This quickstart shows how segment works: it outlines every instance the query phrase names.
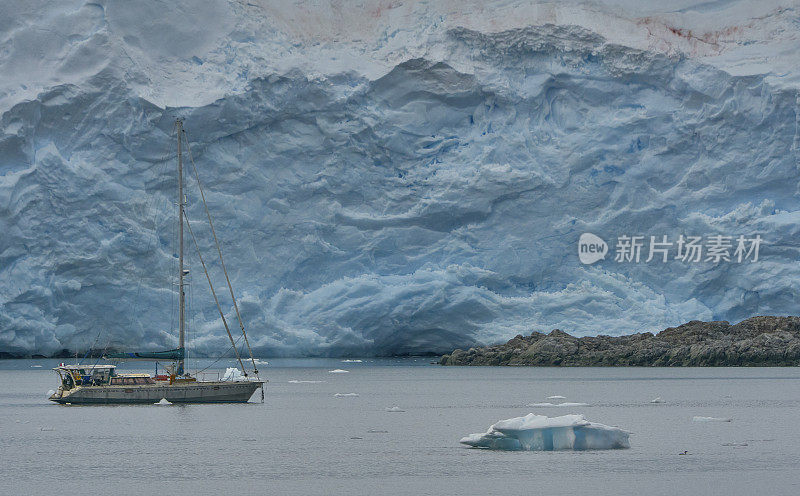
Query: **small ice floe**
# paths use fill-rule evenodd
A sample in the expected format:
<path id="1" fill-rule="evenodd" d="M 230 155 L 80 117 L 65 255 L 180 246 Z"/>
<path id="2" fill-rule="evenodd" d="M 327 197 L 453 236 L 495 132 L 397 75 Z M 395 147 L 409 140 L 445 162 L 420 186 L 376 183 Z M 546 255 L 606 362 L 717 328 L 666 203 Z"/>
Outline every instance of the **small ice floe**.
<path id="1" fill-rule="evenodd" d="M 334 397 L 338 398 L 355 397 L 359 397 L 359 394 L 357 393 L 338 393 L 334 394 Z"/>
<path id="2" fill-rule="evenodd" d="M 154 404 L 157 405 L 172 405 L 172 403 L 164 398 L 161 399 L 161 400 Z"/>
<path id="3" fill-rule="evenodd" d="M 530 407 L 539 407 L 537 408 L 546 407 L 584 407 L 589 406 L 587 403 L 571 402 L 554 403 L 548 402 L 543 402 L 541 403 L 532 403 L 525 406 Z"/>
<path id="4" fill-rule="evenodd" d="M 222 378 L 223 381 L 232 381 L 243 380 L 245 377 L 240 370 L 236 367 L 228 367 L 225 372 Z"/>
<path id="5" fill-rule="evenodd" d="M 42 365 L 32 365 L 31 368 L 42 368 Z"/>
<path id="6" fill-rule="evenodd" d="M 658 404 L 665 403 L 665 401 L 660 397 L 656 397 L 649 402 L 653 404 Z"/>
<path id="7" fill-rule="evenodd" d="M 289 380 L 288 383 L 295 384 L 315 384 L 322 383 L 325 381 L 313 380 Z"/>
<path id="8" fill-rule="evenodd" d="M 40 431 L 52 431 L 56 430 L 52 427 L 46 426 L 41 426 L 40 429 Z"/>
<path id="9" fill-rule="evenodd" d="M 551 395 L 553 396 L 548 396 L 547 399 L 566 399 L 566 397 L 565 396 L 557 395 Z"/>
<path id="10" fill-rule="evenodd" d="M 48 398 L 55 394 L 55 391 L 51 389 L 49 390 L 48 390 L 46 394 Z"/>
<path id="11" fill-rule="evenodd" d="M 695 416 L 691 419 L 695 422 L 732 422 L 732 418 L 718 417 Z"/>
<path id="12" fill-rule="evenodd" d="M 386 410 L 388 412 L 402 412 L 406 411 L 402 409 L 398 406 L 394 406 L 390 407 L 387 407 Z"/>
<path id="13" fill-rule="evenodd" d="M 340 362 L 344 363 L 360 363 L 364 362 L 360 359 L 345 359 Z"/>
<path id="14" fill-rule="evenodd" d="M 629 448 L 629 433 L 619 428 L 587 421 L 583 415 L 566 415 L 553 418 L 532 413 L 525 416 L 500 421 L 490 426 L 487 432 L 472 434 L 461 439 L 460 443 L 477 448 L 518 451 L 592 450 Z"/>
<path id="15" fill-rule="evenodd" d="M 335 373 L 339 374 L 342 373 L 346 373 L 350 372 L 348 370 L 338 369 L 333 369 L 335 370 L 330 370 L 329 373 Z"/>

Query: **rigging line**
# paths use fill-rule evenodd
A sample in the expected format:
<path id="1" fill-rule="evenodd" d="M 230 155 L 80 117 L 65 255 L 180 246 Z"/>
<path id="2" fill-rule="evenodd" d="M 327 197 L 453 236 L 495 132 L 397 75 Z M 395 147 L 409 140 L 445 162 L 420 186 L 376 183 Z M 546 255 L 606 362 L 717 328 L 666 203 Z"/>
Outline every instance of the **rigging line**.
<path id="1" fill-rule="evenodd" d="M 184 137 L 186 144 L 188 154 L 191 162 L 202 200 L 209 223 L 212 234 L 218 253 L 221 265 L 233 303 L 239 325 L 247 347 L 255 374 L 258 378 L 258 370 L 255 362 L 250 344 L 246 334 L 245 330 L 238 306 L 226 268 L 224 261 L 207 204 L 205 199 L 204 192 L 199 176 L 198 170 L 194 162 L 186 133 L 184 129 Z"/>
<path id="2" fill-rule="evenodd" d="M 183 213 L 186 220 L 187 227 L 196 248 L 200 262 L 203 268 L 217 307 L 225 328 L 235 352 L 236 357 L 242 369 L 246 378 L 247 373 L 235 344 L 235 342 L 231 333 L 223 312 L 220 305 L 204 261 L 195 236 L 192 229 L 188 218 L 185 209 L 182 208 Z"/>
<path id="3" fill-rule="evenodd" d="M 137 314 L 137 308 L 139 304 L 141 292 L 141 288 L 144 277 L 144 273 L 141 274 L 137 286 L 137 291 L 134 300 L 131 315 L 131 327 Z M 160 177 L 166 168 L 170 153 L 171 139 L 167 144 L 166 150 L 161 161 L 161 169 L 156 176 L 156 178 Z M 152 246 L 153 238 L 158 239 L 158 235 L 157 231 L 158 225 L 158 211 L 156 211 L 153 218 L 153 226 L 155 237 L 149 239 L 146 252 L 149 252 Z M 156 198 L 156 194 L 148 199 L 145 205 L 145 212 L 150 210 L 151 206 L 155 208 Z M 106 342 L 98 359 L 106 353 L 111 345 L 112 337 L 109 333 Z M 175 128 L 173 124 L 172 134 L 174 134 Z"/>
<path id="4" fill-rule="evenodd" d="M 100 326 L 100 329 L 97 334 L 95 339 L 92 344 L 86 352 L 84 356 L 80 361 L 78 364 L 79 366 L 87 358 L 94 348 L 99 340 L 100 336 L 104 327 Z M 97 325 L 97 321 L 95 318 L 94 325 Z"/>
<path id="5" fill-rule="evenodd" d="M 136 316 L 140 298 L 141 290 L 145 272 L 143 271 L 139 279 L 137 287 L 137 291 L 131 315 L 132 324 Z M 157 209 L 153 218 L 153 224 L 154 236 L 149 239 L 148 241 L 146 253 L 150 252 L 153 242 L 153 238 L 157 239 L 158 235 L 157 231 L 158 227 L 158 222 L 159 212 Z M 166 168 L 170 153 L 171 144 L 169 140 L 163 157 L 161 169 L 156 176 L 156 178 L 160 177 Z M 145 211 L 149 210 L 151 207 L 155 208 L 156 200 L 156 194 L 149 198 L 145 205 Z M 175 125 L 173 125 L 172 135 L 175 133 Z"/>
<path id="6" fill-rule="evenodd" d="M 212 367 L 221 360 L 226 357 L 225 355 L 227 354 L 228 350 L 235 348 L 232 346 L 227 349 L 209 365 L 206 367 L 197 371 L 197 373 L 205 372 L 207 370 Z M 237 341 L 237 345 L 240 339 L 241 341 L 241 336 Z"/>

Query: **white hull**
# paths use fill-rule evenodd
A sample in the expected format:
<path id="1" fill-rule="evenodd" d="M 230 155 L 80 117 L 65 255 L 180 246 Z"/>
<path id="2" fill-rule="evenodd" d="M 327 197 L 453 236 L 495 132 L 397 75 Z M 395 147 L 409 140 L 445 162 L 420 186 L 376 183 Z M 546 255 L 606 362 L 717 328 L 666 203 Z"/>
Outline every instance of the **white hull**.
<path id="1" fill-rule="evenodd" d="M 153 404 L 165 399 L 172 403 L 224 403 L 247 402 L 258 388 L 264 386 L 262 381 L 226 381 L 224 382 L 190 382 L 170 384 L 162 383 L 139 385 L 118 385 L 82 386 L 66 391 L 58 391 L 49 398 L 52 401 L 64 404 Z"/>

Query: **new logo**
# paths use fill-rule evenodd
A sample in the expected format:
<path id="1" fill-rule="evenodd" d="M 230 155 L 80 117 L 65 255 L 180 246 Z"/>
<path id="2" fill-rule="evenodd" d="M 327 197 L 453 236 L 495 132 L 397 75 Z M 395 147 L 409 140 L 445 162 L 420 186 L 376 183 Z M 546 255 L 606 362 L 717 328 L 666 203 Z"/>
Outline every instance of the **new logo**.
<path id="1" fill-rule="evenodd" d="M 588 265 L 592 264 L 604 258 L 608 251 L 608 246 L 602 238 L 590 233 L 585 233 L 580 236 L 578 246 L 578 254 L 581 263 Z"/>

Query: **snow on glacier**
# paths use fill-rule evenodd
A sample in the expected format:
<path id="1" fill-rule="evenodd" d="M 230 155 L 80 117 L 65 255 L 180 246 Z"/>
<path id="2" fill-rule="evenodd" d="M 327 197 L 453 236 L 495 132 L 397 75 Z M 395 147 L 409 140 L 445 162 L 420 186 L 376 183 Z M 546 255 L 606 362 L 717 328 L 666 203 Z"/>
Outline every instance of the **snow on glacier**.
<path id="1" fill-rule="evenodd" d="M 367 17 L 355 9 L 307 11 L 267 2 L 220 3 L 189 9 L 186 2 L 148 3 L 135 12 L 122 3 L 72 1 L 19 7 L 12 2 L 0 6 L 0 338 L 0 351 L 24 353 L 111 346 L 174 347 L 174 289 L 166 274 L 173 270 L 174 156 L 170 136 L 175 116 L 183 116 L 254 349 L 258 354 L 358 356 L 447 351 L 557 327 L 578 335 L 655 331 L 693 319 L 738 319 L 758 314 L 797 314 L 797 185 L 800 103 L 797 88 L 797 9 L 768 2 L 675 3 L 667 13 L 659 2 L 548 3 L 502 2 L 490 6 L 367 2 Z M 611 258 L 583 267 L 575 256 L 577 238 L 586 231 L 610 241 L 618 235 L 760 235 L 766 240 L 758 263 L 615 263 Z M 215 353 L 229 347 L 197 262 L 192 259 L 190 342 L 195 353 Z M 189 185 L 190 217 L 202 220 L 198 191 Z M 193 224 L 208 250 L 208 232 Z"/>
<path id="2" fill-rule="evenodd" d="M 522 451 L 589 450 L 618 449 L 630 448 L 629 433 L 619 428 L 587 421 L 584 416 L 575 414 L 556 417 L 548 417 L 531 413 L 523 417 L 517 417 L 500 421 L 494 424 L 484 433 L 471 434 L 461 439 L 460 443 L 473 447 L 498 450 Z"/>

